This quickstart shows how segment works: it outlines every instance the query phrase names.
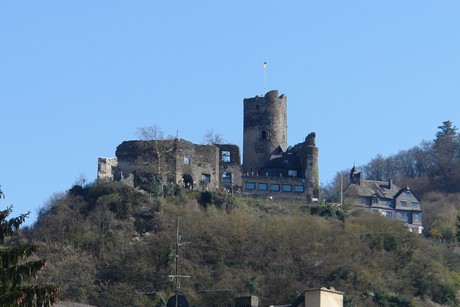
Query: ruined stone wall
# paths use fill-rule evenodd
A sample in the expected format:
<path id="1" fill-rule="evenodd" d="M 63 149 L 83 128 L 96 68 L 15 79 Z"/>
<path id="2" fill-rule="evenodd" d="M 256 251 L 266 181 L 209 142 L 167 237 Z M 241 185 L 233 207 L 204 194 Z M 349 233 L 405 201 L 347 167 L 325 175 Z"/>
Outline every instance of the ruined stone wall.
<path id="1" fill-rule="evenodd" d="M 191 176 L 193 179 L 193 189 L 199 189 L 212 190 L 219 187 L 219 148 L 213 145 L 197 145 L 187 141 L 182 140 L 179 144 L 176 154 L 176 159 L 177 163 L 175 171 L 176 173 L 176 183 L 180 183 L 185 176 Z M 209 177 L 209 183 L 207 181 Z"/>
<path id="2" fill-rule="evenodd" d="M 187 187 L 193 189 L 214 189 L 219 187 L 220 172 L 219 171 L 219 161 L 220 155 L 219 148 L 213 145 L 197 145 L 187 141 L 175 139 L 173 140 L 149 141 L 128 141 L 124 142 L 117 147 L 116 153 L 118 160 L 118 166 L 115 172 L 115 180 L 122 180 L 136 174 L 160 174 L 165 183 L 184 184 L 184 178 L 186 179 Z"/>
<path id="3" fill-rule="evenodd" d="M 299 157 L 301 167 L 301 171 L 303 175 L 306 180 L 306 186 L 307 204 L 311 204 L 313 199 L 318 199 L 320 187 L 319 186 L 319 178 L 318 159 L 319 151 L 316 145 L 316 134 L 313 132 L 308 135 L 305 139 L 305 141 L 294 146 L 290 151 Z"/>
<path id="4" fill-rule="evenodd" d="M 243 172 L 258 172 L 269 159 L 271 153 L 279 146 L 285 151 L 287 147 L 287 98 L 284 94 L 278 97 L 278 91 L 274 90 L 269 92 L 263 97 L 255 96 L 257 97 L 244 99 L 244 116 L 243 139 Z"/>
<path id="5" fill-rule="evenodd" d="M 228 190 L 240 190 L 242 186 L 242 172 L 240 154 L 239 149 L 237 145 L 229 144 L 221 144 L 216 146 L 218 146 L 220 150 L 220 162 L 219 160 L 220 168 L 220 182 L 219 186 Z M 230 175 L 230 179 L 227 177 Z"/>
<path id="6" fill-rule="evenodd" d="M 110 158 L 100 157 L 98 159 L 98 165 L 97 180 L 100 182 L 110 182 L 114 180 L 114 171 L 118 164 L 118 159 L 114 157 Z"/>
<path id="7" fill-rule="evenodd" d="M 126 141 L 120 144 L 116 150 L 116 154 L 118 161 L 118 166 L 115 172 L 115 180 L 122 180 L 128 177 L 132 174 L 150 173 L 155 174 L 160 174 L 164 181 L 165 182 L 175 181 L 175 166 L 176 162 L 175 155 L 175 151 L 177 147 L 177 140 L 160 140 L 158 141 Z"/>

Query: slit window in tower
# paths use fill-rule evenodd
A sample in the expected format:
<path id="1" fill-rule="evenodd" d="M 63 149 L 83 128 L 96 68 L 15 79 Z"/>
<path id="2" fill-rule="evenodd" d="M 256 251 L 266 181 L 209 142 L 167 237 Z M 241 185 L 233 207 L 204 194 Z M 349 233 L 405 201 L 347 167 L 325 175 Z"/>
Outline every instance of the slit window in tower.
<path id="1" fill-rule="evenodd" d="M 269 135 L 268 131 L 264 130 L 262 130 L 261 133 L 260 137 L 262 141 L 270 140 L 269 139 Z"/>

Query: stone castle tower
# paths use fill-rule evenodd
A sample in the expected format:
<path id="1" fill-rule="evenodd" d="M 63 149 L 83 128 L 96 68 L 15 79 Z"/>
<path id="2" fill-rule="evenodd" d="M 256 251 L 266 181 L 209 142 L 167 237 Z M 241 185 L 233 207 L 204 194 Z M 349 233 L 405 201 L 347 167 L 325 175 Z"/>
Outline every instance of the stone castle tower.
<path id="1" fill-rule="evenodd" d="M 283 152 L 287 147 L 287 99 L 285 95 L 278 96 L 278 91 L 274 90 L 265 94 L 264 97 L 257 96 L 253 98 L 244 99 L 243 150 L 243 173 L 258 172 L 270 158 L 271 154 L 280 147 Z"/>

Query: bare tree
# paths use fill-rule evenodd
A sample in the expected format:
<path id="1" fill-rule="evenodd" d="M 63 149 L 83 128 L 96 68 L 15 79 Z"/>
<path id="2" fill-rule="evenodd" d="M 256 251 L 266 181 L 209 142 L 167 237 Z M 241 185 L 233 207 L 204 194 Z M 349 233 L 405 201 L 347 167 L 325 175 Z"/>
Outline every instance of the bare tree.
<path id="1" fill-rule="evenodd" d="M 214 132 L 214 130 L 213 129 L 209 129 L 204 136 L 204 143 L 208 145 L 216 145 L 225 143 L 226 141 L 222 136 L 221 134 Z"/>
<path id="2" fill-rule="evenodd" d="M 162 167 L 164 162 L 164 157 L 176 148 L 173 136 L 166 136 L 164 131 L 157 125 L 151 126 L 138 128 L 137 133 L 145 143 L 148 148 L 145 148 L 152 150 L 156 160 L 156 172 L 160 177 L 163 184 L 165 183 L 168 172 Z"/>

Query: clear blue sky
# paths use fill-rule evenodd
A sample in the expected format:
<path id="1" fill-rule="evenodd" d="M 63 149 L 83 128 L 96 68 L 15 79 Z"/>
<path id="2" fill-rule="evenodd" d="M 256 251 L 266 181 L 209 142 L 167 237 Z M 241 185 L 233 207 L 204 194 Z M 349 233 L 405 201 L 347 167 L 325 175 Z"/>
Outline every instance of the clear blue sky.
<path id="1" fill-rule="evenodd" d="M 338 171 L 366 163 L 378 154 L 387 156 L 420 144 L 422 140 L 433 139 L 438 126 L 447 119 L 460 127 L 460 1 L 397 0 L 377 1 L 134 1 L 5 1 L 0 1 L 0 103 L 1 109 L 0 182 L 7 198 L 0 202 L 1 208 L 13 203 L 15 215 L 31 210 L 30 224 L 36 217 L 36 211 L 56 193 L 66 192 L 81 174 L 90 182 L 96 178 L 98 156 L 112 157 L 121 141 L 136 139 L 136 128 L 157 125 L 168 133 L 200 144 L 209 128 L 220 134 L 230 143 L 242 145 L 242 99 L 264 94 L 263 62 L 267 61 L 267 90 L 277 89 L 288 96 L 288 141 L 291 146 L 301 142 L 309 132 L 315 131 L 320 152 L 320 181 L 327 184 Z"/>

